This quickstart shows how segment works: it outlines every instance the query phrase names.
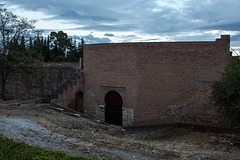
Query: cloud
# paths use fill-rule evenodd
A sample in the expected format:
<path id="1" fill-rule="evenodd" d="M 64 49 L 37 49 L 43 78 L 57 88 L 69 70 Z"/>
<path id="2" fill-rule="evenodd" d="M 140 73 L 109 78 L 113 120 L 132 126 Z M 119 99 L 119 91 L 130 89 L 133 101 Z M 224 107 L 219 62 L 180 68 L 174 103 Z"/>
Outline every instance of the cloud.
<path id="1" fill-rule="evenodd" d="M 66 1 L 46 0 L 32 2 L 31 0 L 8 0 L 9 4 L 19 5 L 27 10 L 37 11 L 41 11 L 47 14 L 55 15 L 48 19 L 50 20 L 58 19 L 65 20 L 67 24 L 69 22 L 81 25 L 83 26 L 75 29 L 78 29 L 100 31 L 106 32 L 111 31 L 131 31 L 140 32 L 143 34 L 158 34 L 158 35 L 182 31 L 188 32 L 195 29 L 202 30 L 222 29 L 223 30 L 236 30 L 236 29 L 240 22 L 237 17 L 238 13 L 237 13 L 240 6 L 240 1 L 234 0 L 224 1 L 226 0 L 210 1 L 208 0 L 200 2 L 196 0 L 183 0 L 180 2 L 177 0 L 134 0 L 130 1 L 124 0 L 119 1 L 103 0 L 94 0 L 82 1 L 70 0 Z"/>
<path id="2" fill-rule="evenodd" d="M 124 25 L 126 24 L 120 25 L 116 25 L 113 24 L 109 25 L 88 25 L 81 27 L 75 29 L 89 30 L 100 31 L 106 32 L 104 31 L 126 31 L 124 32 L 128 31 L 132 31 L 137 28 L 135 27 L 137 26 L 130 24 L 128 24 Z"/>
<path id="3" fill-rule="evenodd" d="M 75 35 L 72 36 L 71 34 L 69 37 L 70 38 L 78 40 L 81 40 L 82 37 Z"/>
<path id="4" fill-rule="evenodd" d="M 55 16 L 50 19 L 64 19 L 67 21 L 73 21 L 78 24 L 81 24 L 85 22 L 91 23 L 104 22 L 113 22 L 117 20 L 115 17 L 114 11 L 99 7 L 97 4 L 91 4 L 91 0 L 89 3 L 73 0 L 64 1 L 60 1 L 52 0 L 53 1 L 46 0 L 36 1 L 32 2 L 31 0 L 9 0 L 7 3 L 11 5 L 18 5 L 22 8 L 32 11 L 41 11 Z"/>
<path id="5" fill-rule="evenodd" d="M 90 44 L 103 43 L 109 43 L 112 41 L 108 38 L 103 38 L 95 37 L 91 34 L 87 35 L 82 37 L 84 38 L 86 44 Z"/>
<path id="6" fill-rule="evenodd" d="M 221 0 L 215 1 L 217 0 L 209 1 L 204 1 L 200 3 L 196 1 L 192 0 L 187 2 L 186 3 L 186 7 L 184 11 L 188 15 L 189 19 L 193 21 L 197 27 L 197 28 L 204 29 L 216 29 L 227 30 L 231 30 L 236 27 L 230 25 L 234 25 L 239 24 L 240 20 L 237 18 L 239 14 L 238 12 L 240 5 L 240 1 L 235 0 L 231 0 L 227 1 Z"/>
<path id="7" fill-rule="evenodd" d="M 115 37 L 115 35 L 111 33 L 105 33 L 104 36 L 109 37 Z"/>
<path id="8" fill-rule="evenodd" d="M 119 39 L 123 39 L 122 43 L 123 41 L 124 43 L 127 42 L 125 43 L 130 42 L 134 42 L 135 41 L 136 43 L 137 39 L 141 38 L 136 35 L 121 35 L 123 36 L 118 36 Z"/>
<path id="9" fill-rule="evenodd" d="M 238 22 L 225 23 L 223 24 L 224 23 L 220 24 L 213 24 L 213 25 L 211 24 L 201 28 L 201 29 L 216 30 L 231 31 L 240 31 L 240 21 Z"/>
<path id="10" fill-rule="evenodd" d="M 232 36 L 231 37 L 231 41 L 240 41 L 240 34 Z"/>
<path id="11" fill-rule="evenodd" d="M 114 39 L 123 39 L 120 41 L 131 41 L 136 40 L 143 41 L 145 36 L 145 41 L 158 39 L 154 37 L 166 37 L 167 40 L 176 40 L 180 41 L 191 40 L 212 40 L 220 36 L 220 34 L 228 34 L 233 33 L 232 44 L 237 45 L 238 39 L 234 35 L 240 34 L 240 22 L 239 15 L 240 1 L 236 0 L 207 0 L 203 1 L 195 0 L 133 0 L 126 0 L 115 1 L 109 0 L 86 0 L 82 1 L 72 0 L 65 1 L 49 0 L 34 1 L 30 0 L 8 0 L 6 5 L 14 5 L 29 11 L 36 11 L 44 13 L 44 15 L 50 15 L 45 20 L 52 24 L 57 20 L 61 21 L 58 30 L 64 25 L 66 30 L 72 30 L 90 32 L 85 34 L 88 39 L 94 43 L 98 40 L 103 43 L 110 42 Z M 93 34 L 88 34 L 93 31 L 106 37 L 100 38 Z M 75 24 L 68 28 L 67 24 Z M 136 37 L 128 37 L 128 35 L 133 35 Z M 48 30 L 54 27 L 49 28 L 45 25 Z M 217 31 L 216 33 L 212 31 Z"/>

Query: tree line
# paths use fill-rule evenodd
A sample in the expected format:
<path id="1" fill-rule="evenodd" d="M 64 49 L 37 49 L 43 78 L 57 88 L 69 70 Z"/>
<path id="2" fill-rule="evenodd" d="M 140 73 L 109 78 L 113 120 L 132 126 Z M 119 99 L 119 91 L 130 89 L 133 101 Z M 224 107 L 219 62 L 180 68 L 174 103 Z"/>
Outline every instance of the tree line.
<path id="1" fill-rule="evenodd" d="M 29 56 L 33 56 L 34 58 L 38 59 L 42 62 L 78 62 L 80 58 L 84 57 L 83 56 L 83 49 L 84 41 L 82 37 L 80 43 L 79 41 L 78 44 L 76 39 L 69 38 L 67 34 L 62 31 L 55 32 L 51 32 L 51 34 L 45 37 L 41 36 L 39 31 L 32 31 L 34 32 L 29 35 L 22 35 L 8 42 L 6 46 L 7 50 L 7 52 L 20 52 L 24 53 Z"/>

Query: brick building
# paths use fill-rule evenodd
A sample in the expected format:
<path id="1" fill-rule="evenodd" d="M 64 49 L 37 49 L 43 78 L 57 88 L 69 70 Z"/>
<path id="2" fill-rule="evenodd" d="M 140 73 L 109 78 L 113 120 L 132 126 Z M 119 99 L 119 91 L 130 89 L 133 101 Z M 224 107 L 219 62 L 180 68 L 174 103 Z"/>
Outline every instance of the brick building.
<path id="1" fill-rule="evenodd" d="M 84 46 L 84 55 L 83 68 L 77 63 L 48 63 L 44 64 L 46 72 L 42 75 L 21 78 L 12 76 L 8 79 L 6 93 L 9 97 L 29 99 L 42 97 L 47 102 L 68 107 L 104 121 L 113 124 L 125 126 L 157 125 L 161 124 L 178 123 L 185 123 L 218 126 L 224 125 L 221 120 L 215 106 L 211 104 L 209 97 L 211 93 L 211 86 L 213 81 L 219 79 L 224 69 L 231 59 L 229 50 L 230 40 L 230 36 L 225 35 L 215 41 L 203 42 L 165 42 L 143 43 L 121 43 L 99 44 L 90 44 Z"/>
<path id="2" fill-rule="evenodd" d="M 87 114 L 97 117 L 104 120 L 109 123 L 126 126 L 133 125 L 137 126 L 142 125 L 157 125 L 167 123 L 185 123 L 209 125 L 220 125 L 219 116 L 215 108 L 210 102 L 209 98 L 211 91 L 211 85 L 213 81 L 218 79 L 231 58 L 229 50 L 230 42 L 230 36 L 224 35 L 215 41 L 203 42 L 171 42 L 135 43 L 88 44 L 84 46 L 84 60 L 83 64 L 84 68 L 84 107 L 83 111 Z"/>

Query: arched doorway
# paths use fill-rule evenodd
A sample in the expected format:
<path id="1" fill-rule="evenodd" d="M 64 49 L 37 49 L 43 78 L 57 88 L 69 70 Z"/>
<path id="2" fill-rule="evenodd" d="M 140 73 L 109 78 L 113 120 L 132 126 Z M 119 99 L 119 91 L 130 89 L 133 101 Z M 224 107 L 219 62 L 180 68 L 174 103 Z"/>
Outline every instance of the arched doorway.
<path id="1" fill-rule="evenodd" d="M 105 99 L 105 105 L 106 103 L 105 110 L 105 122 L 108 123 L 115 125 L 122 125 L 122 109 L 123 101 L 121 96 L 118 92 L 114 91 L 110 91 L 106 94 Z"/>
<path id="2" fill-rule="evenodd" d="M 76 96 L 76 109 L 79 113 L 80 112 L 84 113 L 83 98 L 83 92 L 81 91 L 79 91 Z"/>

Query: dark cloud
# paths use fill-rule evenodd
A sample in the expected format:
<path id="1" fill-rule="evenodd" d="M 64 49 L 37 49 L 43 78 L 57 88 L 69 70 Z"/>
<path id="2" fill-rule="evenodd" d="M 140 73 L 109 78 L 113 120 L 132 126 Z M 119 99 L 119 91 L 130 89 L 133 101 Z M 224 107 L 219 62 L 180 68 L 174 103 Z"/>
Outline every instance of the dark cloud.
<path id="1" fill-rule="evenodd" d="M 240 23 L 240 20 L 237 18 L 239 14 L 238 12 L 240 5 L 240 1 L 234 0 L 230 0 L 226 1 L 222 0 L 215 1 L 217 0 L 209 1 L 201 1 L 201 4 L 197 1 L 192 0 L 186 2 L 186 7 L 184 11 L 187 15 L 190 21 L 191 19 L 192 21 L 197 28 L 204 29 L 210 29 L 208 30 L 217 29 L 230 31 L 235 30 Z"/>
<path id="2" fill-rule="evenodd" d="M 231 41 L 240 41 L 240 34 L 232 36 L 231 37 Z"/>
<path id="3" fill-rule="evenodd" d="M 86 44 L 90 44 L 103 43 L 109 43 L 112 41 L 108 38 L 103 38 L 95 37 L 91 34 L 90 34 L 86 36 L 83 36 L 84 39 Z"/>
<path id="4" fill-rule="evenodd" d="M 115 35 L 111 33 L 105 33 L 104 36 L 109 37 L 115 37 Z"/>
<path id="5" fill-rule="evenodd" d="M 87 22 L 90 23 L 109 22 L 113 22 L 117 21 L 117 17 L 115 12 L 104 8 L 99 7 L 97 4 L 91 4 L 91 2 L 87 3 L 74 0 L 63 1 L 59 1 L 53 0 L 52 1 L 46 0 L 37 1 L 27 0 L 9 0 L 8 3 L 10 5 L 19 5 L 27 10 L 34 11 L 42 11 L 46 13 L 52 15 L 56 15 L 51 19 L 61 19 L 73 22 L 79 24 L 83 24 Z"/>
<path id="6" fill-rule="evenodd" d="M 240 21 L 238 22 L 236 22 L 224 24 L 218 24 L 206 26 L 202 27 L 201 29 L 216 30 L 231 31 L 240 31 Z"/>
<path id="7" fill-rule="evenodd" d="M 53 0 L 43 0 L 39 1 L 27 0 L 8 0 L 6 4 L 13 5 L 18 5 L 22 8 L 32 11 L 41 11 L 54 17 L 48 20 L 59 19 L 63 20 L 67 23 L 71 22 L 81 26 L 73 29 L 75 30 L 96 31 L 105 33 L 106 38 L 98 38 L 91 35 L 85 36 L 94 43 L 98 41 L 104 43 L 110 42 L 110 38 L 118 36 L 113 32 L 131 32 L 146 35 L 167 36 L 174 40 L 181 40 L 179 41 L 190 40 L 211 40 L 221 36 L 210 32 L 213 30 L 221 30 L 218 34 L 235 31 L 236 33 L 240 32 L 240 21 L 239 17 L 240 0 L 207 0 L 203 1 L 195 0 L 144 0 L 124 0 L 116 1 L 110 0 L 86 0 L 82 1 L 74 0 L 61 1 Z M 126 35 L 118 38 L 123 38 L 123 41 L 131 40 L 141 38 L 137 37 L 131 37 Z M 234 46 L 238 40 L 236 35 L 232 39 Z M 165 5 L 170 2 L 172 4 Z M 197 33 L 194 35 L 191 33 Z"/>
<path id="8" fill-rule="evenodd" d="M 120 36 L 115 36 L 118 38 L 123 40 L 121 41 L 125 43 L 126 42 L 132 42 L 137 40 L 135 39 L 139 39 L 141 38 L 136 35 L 122 35 Z"/>
<path id="9" fill-rule="evenodd" d="M 85 25 L 87 26 L 76 28 L 78 29 L 87 30 L 92 31 L 90 30 L 101 31 L 132 31 L 136 29 L 136 26 L 131 24 L 125 25 L 116 25 L 112 24 L 114 25 Z"/>
<path id="10" fill-rule="evenodd" d="M 235 18 L 234 14 L 238 15 L 238 10 L 240 6 L 240 1 L 234 0 L 203 1 L 191 0 L 185 1 L 182 8 L 177 9 L 170 5 L 168 6 L 164 5 L 162 6 L 157 5 L 157 0 L 134 0 L 130 1 L 124 0 L 119 1 L 103 0 L 94 0 L 82 1 L 70 0 L 66 1 L 46 0 L 37 1 L 27 0 L 9 0 L 8 4 L 17 4 L 28 10 L 37 11 L 43 11 L 48 14 L 55 15 L 52 19 L 63 19 L 78 24 L 85 25 L 80 29 L 87 29 L 99 31 L 138 31 L 142 33 L 159 34 L 171 32 L 187 31 L 196 29 L 211 29 L 234 30 L 238 27 L 240 20 L 234 23 L 230 20 Z M 229 21 L 227 24 L 223 21 Z M 172 3 L 175 1 L 167 1 Z"/>

